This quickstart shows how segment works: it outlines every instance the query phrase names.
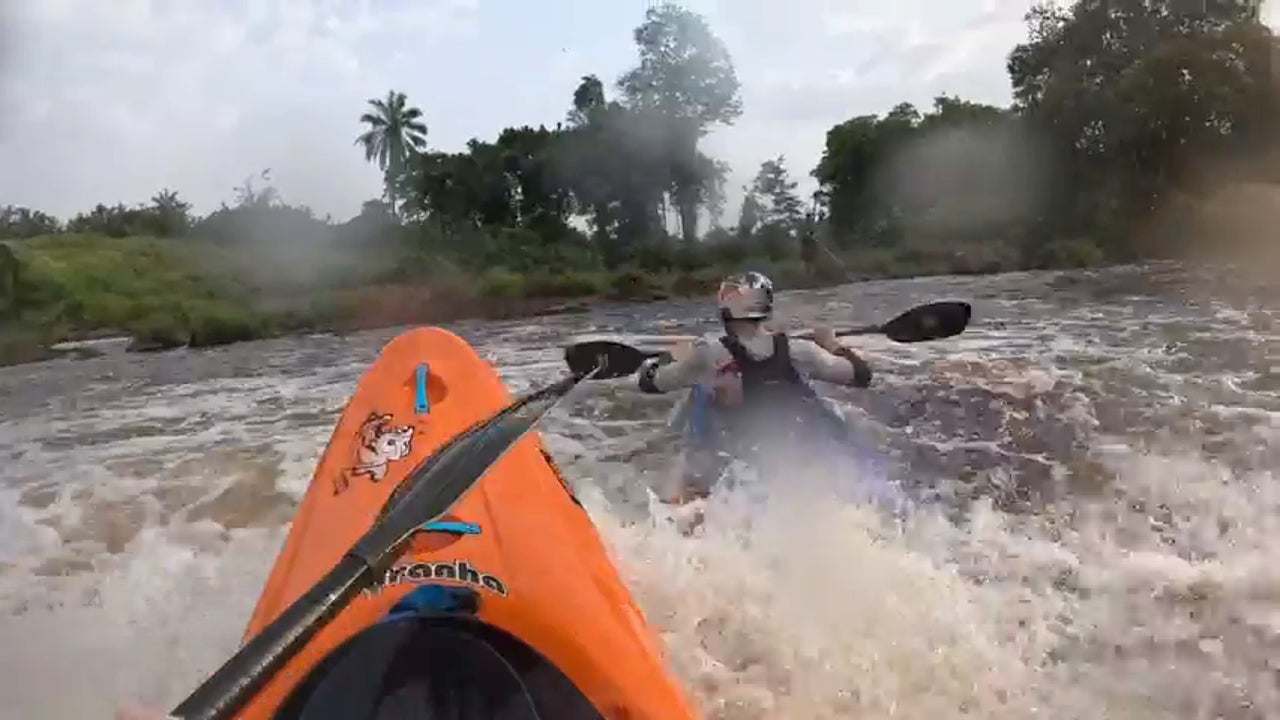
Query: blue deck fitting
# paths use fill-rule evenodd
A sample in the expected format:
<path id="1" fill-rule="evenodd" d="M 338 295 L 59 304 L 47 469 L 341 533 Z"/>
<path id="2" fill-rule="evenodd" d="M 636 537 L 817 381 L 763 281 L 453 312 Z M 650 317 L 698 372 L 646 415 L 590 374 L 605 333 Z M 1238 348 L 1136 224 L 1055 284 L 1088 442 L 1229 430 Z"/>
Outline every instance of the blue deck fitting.
<path id="1" fill-rule="evenodd" d="M 430 411 L 430 405 L 428 391 L 429 365 L 425 363 L 420 363 L 417 367 L 416 398 L 415 410 L 417 414 L 428 414 Z"/>
<path id="2" fill-rule="evenodd" d="M 481 526 L 475 523 L 456 521 L 437 521 L 424 524 L 421 529 L 430 532 L 443 532 L 458 535 L 477 535 L 481 533 Z"/>

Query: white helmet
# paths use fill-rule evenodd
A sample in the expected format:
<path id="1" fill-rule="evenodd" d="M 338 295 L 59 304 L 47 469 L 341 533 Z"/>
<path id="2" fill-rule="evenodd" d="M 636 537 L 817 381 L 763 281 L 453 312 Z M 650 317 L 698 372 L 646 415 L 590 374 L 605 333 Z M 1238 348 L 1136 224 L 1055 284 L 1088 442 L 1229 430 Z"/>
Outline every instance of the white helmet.
<path id="1" fill-rule="evenodd" d="M 758 272 L 751 271 L 740 275 L 730 276 L 721 281 L 717 300 L 722 321 L 741 320 L 763 320 L 771 317 L 773 308 L 773 285 L 769 278 Z"/>

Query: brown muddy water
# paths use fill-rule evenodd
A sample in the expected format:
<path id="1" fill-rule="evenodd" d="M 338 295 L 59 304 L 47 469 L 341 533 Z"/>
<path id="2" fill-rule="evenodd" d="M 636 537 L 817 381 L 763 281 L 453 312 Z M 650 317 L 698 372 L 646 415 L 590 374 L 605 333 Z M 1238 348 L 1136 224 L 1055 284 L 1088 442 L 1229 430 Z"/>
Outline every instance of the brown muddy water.
<path id="1" fill-rule="evenodd" d="M 924 300 L 965 299 L 975 306 L 974 326 L 960 338 L 913 346 L 864 337 L 850 342 L 870 356 L 879 375 L 869 391 L 823 389 L 881 449 L 891 474 L 938 501 L 903 525 L 804 488 L 803 473 L 750 498 L 745 490 L 725 492 L 708 505 L 705 535 L 684 538 L 648 500 L 645 485 L 668 470 L 674 450 L 663 426 L 676 397 L 641 397 L 628 382 L 592 386 L 555 410 L 542 426 L 549 447 L 581 494 L 686 683 L 712 718 L 1280 718 L 1280 489 L 1272 475 L 1279 455 L 1280 346 L 1274 289 L 1242 286 L 1229 274 L 1161 265 L 1092 271 L 878 282 L 781 295 L 781 311 L 799 325 L 874 323 Z M 262 582 L 334 423 L 358 377 L 395 331 L 304 337 L 150 356 L 125 355 L 0 368 L 0 718 L 108 718 L 119 700 L 140 697 L 169 708 L 234 650 Z M 705 306 L 683 303 L 603 308 L 585 316 L 450 325 L 497 365 L 515 392 L 557 377 L 560 343 L 574 334 L 686 332 L 708 328 Z"/>

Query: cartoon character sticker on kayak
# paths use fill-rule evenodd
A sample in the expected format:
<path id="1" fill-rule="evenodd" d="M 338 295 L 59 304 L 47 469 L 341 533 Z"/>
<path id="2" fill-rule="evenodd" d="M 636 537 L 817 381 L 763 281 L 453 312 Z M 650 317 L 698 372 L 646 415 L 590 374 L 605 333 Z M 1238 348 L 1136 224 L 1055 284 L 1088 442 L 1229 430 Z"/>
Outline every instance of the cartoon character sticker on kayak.
<path id="1" fill-rule="evenodd" d="M 352 479 L 361 476 L 366 476 L 373 482 L 379 482 L 386 476 L 390 463 L 406 459 L 411 453 L 414 427 L 410 425 L 394 426 L 392 415 L 375 412 L 371 412 L 358 431 L 359 441 L 355 465 L 343 471 L 336 479 L 334 485 L 334 495 L 339 495 L 347 489 Z"/>

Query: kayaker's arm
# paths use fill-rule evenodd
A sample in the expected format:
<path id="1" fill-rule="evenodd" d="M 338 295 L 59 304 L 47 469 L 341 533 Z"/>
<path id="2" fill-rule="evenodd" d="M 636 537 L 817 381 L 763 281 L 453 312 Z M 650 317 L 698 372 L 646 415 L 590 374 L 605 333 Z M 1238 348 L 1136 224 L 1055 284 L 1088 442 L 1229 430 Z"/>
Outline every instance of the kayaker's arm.
<path id="1" fill-rule="evenodd" d="M 834 341 L 830 350 L 823 347 L 817 342 L 797 342 L 792 345 L 792 358 L 797 367 L 816 380 L 860 388 L 868 387 L 872 378 L 872 371 L 867 362 L 852 350 Z"/>
<path id="2" fill-rule="evenodd" d="M 658 394 L 686 388 L 698 383 L 707 374 L 712 347 L 707 339 L 703 337 L 694 342 L 690 351 L 686 356 L 678 360 L 669 352 L 664 352 L 643 364 L 638 373 L 638 387 L 644 393 Z"/>

